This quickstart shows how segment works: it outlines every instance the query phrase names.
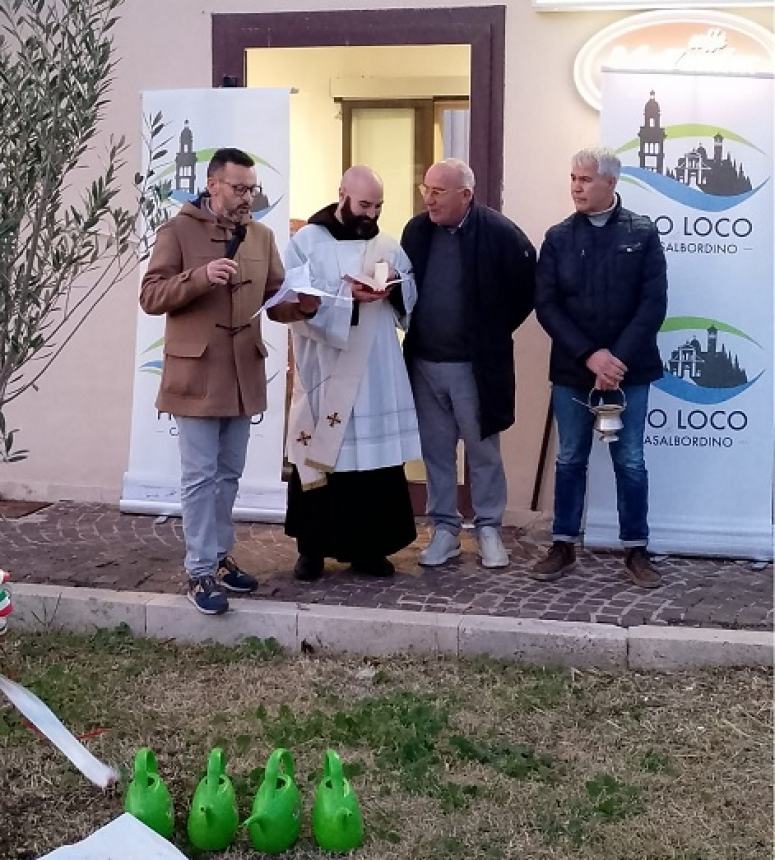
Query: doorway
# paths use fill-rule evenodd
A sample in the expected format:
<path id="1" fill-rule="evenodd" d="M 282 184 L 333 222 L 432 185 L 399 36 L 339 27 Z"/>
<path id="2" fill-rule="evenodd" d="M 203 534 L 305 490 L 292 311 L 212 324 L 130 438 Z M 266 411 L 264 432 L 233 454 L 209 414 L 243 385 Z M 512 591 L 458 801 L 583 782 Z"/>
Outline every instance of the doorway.
<path id="1" fill-rule="evenodd" d="M 218 87 L 227 76 L 239 86 L 287 86 L 291 91 L 291 160 L 290 197 L 292 233 L 313 212 L 335 199 L 339 176 L 352 163 L 368 163 L 385 179 L 385 206 L 380 221 L 383 231 L 398 237 L 408 219 L 423 208 L 417 188 L 429 163 L 451 155 L 469 161 L 477 177 L 477 200 L 501 210 L 503 159 L 503 99 L 505 6 L 448 9 L 397 9 L 300 13 L 213 14 L 213 85 Z M 415 513 L 425 513 L 425 492 L 423 463 L 407 464 Z M 459 458 L 459 507 L 465 516 L 471 516 L 470 495 L 461 452 Z"/>
<path id="2" fill-rule="evenodd" d="M 451 105 L 468 119 L 471 51 L 469 45 L 385 45 L 373 46 L 342 45 L 312 47 L 248 48 L 245 57 L 245 86 L 250 87 L 278 87 L 290 90 L 289 114 L 290 130 L 289 214 L 295 226 L 335 199 L 341 172 L 354 163 L 366 163 L 384 179 L 385 199 L 380 224 L 382 231 L 399 238 L 406 222 L 424 207 L 417 186 L 422 180 L 427 166 L 435 160 L 453 154 L 468 160 L 468 135 L 460 133 L 459 123 L 450 123 Z"/>
<path id="3" fill-rule="evenodd" d="M 333 11 L 278 13 L 238 13 L 216 14 L 212 15 L 213 86 L 220 86 L 225 77 L 232 77 L 237 86 L 245 86 L 247 50 L 252 48 L 322 47 L 326 46 L 467 45 L 470 51 L 470 163 L 477 177 L 477 196 L 480 201 L 500 211 L 502 205 L 504 81 L 505 57 L 505 5 L 428 9 L 341 10 Z"/>

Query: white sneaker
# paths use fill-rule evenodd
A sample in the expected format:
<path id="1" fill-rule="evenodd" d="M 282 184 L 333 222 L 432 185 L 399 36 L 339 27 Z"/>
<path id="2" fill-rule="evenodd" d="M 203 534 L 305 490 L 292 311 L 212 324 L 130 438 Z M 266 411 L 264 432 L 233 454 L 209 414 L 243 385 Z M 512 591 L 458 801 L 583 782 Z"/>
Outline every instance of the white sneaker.
<path id="1" fill-rule="evenodd" d="M 444 529 L 439 528 L 435 530 L 433 537 L 427 547 L 420 553 L 419 560 L 419 564 L 425 566 L 438 566 L 443 564 L 449 560 L 460 555 L 461 551 L 459 537 Z"/>
<path id="2" fill-rule="evenodd" d="M 478 532 L 479 549 L 482 565 L 487 568 L 500 568 L 508 566 L 509 562 L 509 557 L 500 537 L 498 530 L 494 527 L 482 527 Z"/>

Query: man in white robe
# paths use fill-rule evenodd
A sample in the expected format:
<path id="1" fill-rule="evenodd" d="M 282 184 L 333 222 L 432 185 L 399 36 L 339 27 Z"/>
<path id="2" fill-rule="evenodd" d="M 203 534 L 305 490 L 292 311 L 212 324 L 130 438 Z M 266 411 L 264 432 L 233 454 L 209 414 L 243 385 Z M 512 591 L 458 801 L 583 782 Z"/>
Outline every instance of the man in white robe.
<path id="1" fill-rule="evenodd" d="M 403 463 L 421 456 L 413 398 L 395 327 L 406 326 L 417 296 L 410 262 L 396 240 L 379 233 L 378 222 L 383 200 L 382 180 L 369 168 L 355 165 L 342 176 L 338 201 L 315 213 L 289 243 L 285 261 L 287 274 L 325 293 L 319 308 L 304 321 L 292 323 L 295 378 L 288 436 L 288 457 L 292 465 L 285 533 L 296 538 L 299 554 L 294 573 L 299 580 L 312 581 L 322 575 L 325 557 L 351 563 L 354 572 L 374 576 L 390 576 L 395 568 L 386 557 L 413 542 L 416 532 Z"/>

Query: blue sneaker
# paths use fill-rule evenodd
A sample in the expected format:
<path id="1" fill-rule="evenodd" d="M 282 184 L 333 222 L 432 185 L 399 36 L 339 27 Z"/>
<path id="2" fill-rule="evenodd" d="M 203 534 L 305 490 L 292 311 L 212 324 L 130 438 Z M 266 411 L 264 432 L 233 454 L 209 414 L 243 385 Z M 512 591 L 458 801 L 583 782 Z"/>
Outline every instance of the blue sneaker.
<path id="1" fill-rule="evenodd" d="M 215 577 L 210 575 L 190 578 L 187 597 L 201 613 L 209 615 L 217 615 L 225 613 L 229 609 L 227 597 L 217 582 Z"/>
<path id="2" fill-rule="evenodd" d="M 242 570 L 231 556 L 227 555 L 219 561 L 219 565 L 217 573 L 220 584 L 229 591 L 237 593 L 249 593 L 254 591 L 258 588 L 258 583 L 256 579 Z"/>

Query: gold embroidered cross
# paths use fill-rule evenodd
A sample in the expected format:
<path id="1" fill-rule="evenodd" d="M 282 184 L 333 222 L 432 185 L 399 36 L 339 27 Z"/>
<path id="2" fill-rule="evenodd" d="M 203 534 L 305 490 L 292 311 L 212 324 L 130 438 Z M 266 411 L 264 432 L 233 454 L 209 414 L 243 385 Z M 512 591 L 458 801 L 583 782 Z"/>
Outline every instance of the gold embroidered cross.
<path id="1" fill-rule="evenodd" d="M 337 424 L 342 423 L 338 415 L 338 412 L 335 412 L 326 416 L 330 427 L 333 428 Z"/>
<path id="2" fill-rule="evenodd" d="M 296 441 L 300 443 L 304 446 L 307 447 L 312 437 L 311 435 L 302 430 L 298 436 Z"/>

